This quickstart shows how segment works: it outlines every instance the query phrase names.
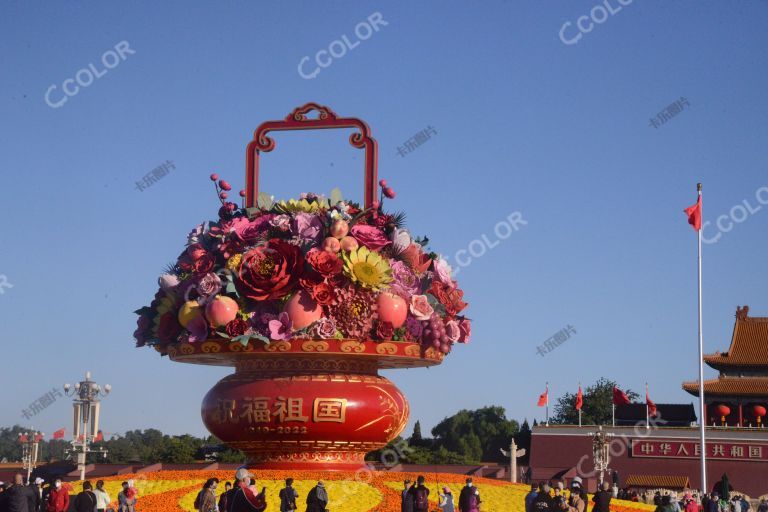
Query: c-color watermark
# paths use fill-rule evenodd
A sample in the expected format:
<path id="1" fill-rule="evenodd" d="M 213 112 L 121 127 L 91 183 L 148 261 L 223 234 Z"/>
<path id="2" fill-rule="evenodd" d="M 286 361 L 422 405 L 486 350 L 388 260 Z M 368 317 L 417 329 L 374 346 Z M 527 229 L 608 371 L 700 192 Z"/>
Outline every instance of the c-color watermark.
<path id="1" fill-rule="evenodd" d="M 690 108 L 690 104 L 686 98 L 681 97 L 656 115 L 653 119 L 651 117 L 649 126 L 656 128 L 664 124 L 679 113 L 683 111 L 685 104 Z"/>
<path id="2" fill-rule="evenodd" d="M 497 222 L 493 229 L 496 240 L 490 240 L 487 234 L 482 234 L 480 238 L 472 240 L 465 249 L 458 250 L 454 255 L 455 264 L 450 264 L 453 268 L 452 276 L 456 277 L 461 269 L 470 265 L 474 259 L 480 258 L 487 252 L 498 246 L 500 242 L 507 239 L 515 232 L 520 230 L 522 226 L 528 225 L 528 222 L 522 218 L 522 214 L 518 211 L 510 213 L 503 221 Z"/>
<path id="3" fill-rule="evenodd" d="M 339 59 L 345 56 L 348 50 L 350 51 L 359 46 L 360 42 L 369 39 L 374 33 L 379 31 L 381 26 L 386 26 L 389 24 L 383 18 L 381 12 L 375 12 L 359 23 L 355 26 L 354 31 L 357 41 L 351 42 L 346 34 L 335 40 L 329 44 L 327 49 L 322 49 L 315 54 L 315 63 L 319 66 L 309 73 L 305 72 L 304 66 L 306 62 L 310 60 L 309 56 L 302 57 L 298 65 L 298 72 L 301 77 L 305 79 L 314 79 L 321 72 L 321 68 L 327 68 L 332 64 L 334 59 Z"/>
<path id="4" fill-rule="evenodd" d="M 576 334 L 575 328 L 569 324 L 564 328 L 560 330 L 545 341 L 543 345 L 537 346 L 536 353 L 543 357 L 547 353 L 553 350 L 570 338 L 571 334 Z"/>
<path id="5" fill-rule="evenodd" d="M 7 276 L 3 274 L 0 274 L 0 295 L 4 294 L 5 292 L 4 288 L 9 288 L 7 289 L 13 288 L 14 285 L 9 282 Z"/>
<path id="6" fill-rule="evenodd" d="M 115 45 L 113 49 L 108 50 L 102 54 L 101 58 L 102 70 L 97 69 L 94 63 L 90 63 L 87 68 L 82 68 L 76 72 L 74 78 L 68 78 L 62 82 L 61 87 L 64 95 L 59 97 L 58 101 L 52 101 L 52 94 L 58 89 L 58 85 L 51 85 L 47 90 L 44 96 L 44 99 L 47 105 L 52 108 L 60 108 L 67 102 L 69 98 L 78 94 L 81 87 L 86 88 L 93 84 L 95 80 L 100 78 L 107 74 L 110 69 L 114 69 L 123 61 L 127 59 L 127 55 L 135 54 L 134 50 L 130 48 L 128 41 L 121 41 Z"/>
<path id="7" fill-rule="evenodd" d="M 715 224 L 718 230 L 716 235 L 710 238 L 705 235 L 706 227 L 712 223 L 709 221 L 704 222 L 702 226 L 702 241 L 707 244 L 714 244 L 721 238 L 723 234 L 731 231 L 734 227 L 734 223 L 738 224 L 743 222 L 752 215 L 762 210 L 763 206 L 768 204 L 768 186 L 762 186 L 755 191 L 755 199 L 759 204 L 755 206 L 746 198 L 739 204 L 733 206 L 727 214 L 723 214 L 717 217 Z"/>
<path id="8" fill-rule="evenodd" d="M 591 32 L 594 28 L 596 24 L 601 24 L 608 20 L 609 16 L 613 16 L 622 10 L 622 6 L 626 6 L 632 3 L 633 0 L 605 0 L 600 4 L 593 6 L 588 15 L 582 15 L 576 19 L 576 26 L 578 29 L 578 33 L 572 37 L 566 38 L 565 31 L 572 25 L 572 21 L 568 21 L 563 24 L 559 32 L 560 39 L 564 44 L 569 45 L 577 44 L 584 34 Z"/>

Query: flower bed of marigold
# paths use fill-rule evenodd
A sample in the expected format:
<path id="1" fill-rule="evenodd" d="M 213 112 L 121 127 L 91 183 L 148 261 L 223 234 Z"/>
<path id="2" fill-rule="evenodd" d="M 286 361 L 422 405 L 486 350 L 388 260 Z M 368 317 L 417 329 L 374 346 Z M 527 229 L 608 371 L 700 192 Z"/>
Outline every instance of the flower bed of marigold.
<path id="1" fill-rule="evenodd" d="M 266 512 L 278 512 L 279 506 L 278 493 L 287 477 L 295 478 L 294 486 L 303 500 L 311 488 L 321 479 L 325 482 L 331 501 L 328 508 L 334 512 L 400 512 L 400 490 L 405 479 L 415 480 L 417 474 L 394 472 L 338 472 L 253 470 L 258 488 L 266 487 L 268 506 Z M 235 474 L 231 471 L 199 471 L 163 471 L 133 474 L 126 474 L 103 478 L 107 491 L 114 500 L 120 489 L 120 482 L 132 479 L 139 493 L 136 512 L 194 512 L 193 502 L 197 493 L 207 478 L 218 478 L 222 487 L 224 482 L 233 480 Z M 524 497 L 530 486 L 474 477 L 474 483 L 479 488 L 483 503 L 482 512 L 524 512 Z M 430 499 L 436 504 L 437 490 L 449 486 L 457 497 L 467 475 L 436 473 L 423 473 L 431 492 Z M 654 506 L 614 499 L 611 503 L 611 512 L 645 512 L 653 510 Z M 71 482 L 73 492 L 81 490 L 81 482 Z"/>

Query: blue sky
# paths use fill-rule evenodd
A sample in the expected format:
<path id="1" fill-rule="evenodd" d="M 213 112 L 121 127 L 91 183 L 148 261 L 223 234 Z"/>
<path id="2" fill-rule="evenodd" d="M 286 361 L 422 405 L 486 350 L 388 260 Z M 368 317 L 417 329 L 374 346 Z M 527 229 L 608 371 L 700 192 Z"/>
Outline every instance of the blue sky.
<path id="1" fill-rule="evenodd" d="M 434 2 L 179 2 L 83 3 L 5 2 L 0 9 L 0 57 L 5 66 L 0 83 L 0 248 L 0 295 L 1 389 L 0 426 L 22 422 L 21 410 L 50 389 L 92 371 L 96 380 L 115 387 L 102 409 L 105 432 L 152 427 L 171 433 L 204 433 L 198 410 L 203 394 L 230 370 L 174 364 L 148 349 L 133 349 L 134 310 L 150 301 L 160 271 L 179 253 L 192 226 L 215 215 L 217 202 L 207 176 L 215 170 L 239 189 L 243 182 L 245 146 L 260 122 L 279 118 L 310 100 L 368 121 L 380 147 L 379 172 L 399 194 L 392 207 L 407 211 L 410 230 L 430 237 L 433 249 L 451 258 L 485 234 L 493 247 L 459 271 L 474 323 L 472 344 L 456 349 L 441 367 L 385 372 L 410 398 L 413 414 L 427 428 L 461 408 L 501 404 L 513 418 L 544 418 L 534 402 L 548 380 L 554 397 L 605 376 L 638 391 L 649 381 L 655 402 L 693 402 L 679 384 L 696 376 L 696 238 L 681 210 L 695 201 L 695 183 L 703 181 L 708 243 L 704 245 L 705 350 L 727 350 L 736 304 L 749 304 L 755 316 L 768 316 L 766 260 L 768 217 L 768 117 L 768 2 L 607 2 L 614 14 L 602 10 L 596 0 L 533 2 L 463 0 Z M 286 134 L 262 161 L 262 189 L 282 198 L 340 187 L 349 198 L 362 198 L 362 153 L 348 145 L 344 133 Z M 301 78 L 297 65 L 307 55 L 306 72 L 316 70 L 315 54 L 345 36 L 356 46 L 310 79 Z M 60 399 L 32 419 L 35 426 L 49 432 L 70 423 L 70 404 Z M 92 63 L 100 77 L 68 98 L 62 94 L 63 83 Z M 176 166 L 167 176 L 142 192 L 134 184 L 167 159 Z M 568 324 L 577 334 L 543 357 L 535 348 Z M 501 242 L 493 228 L 515 211 L 528 223 Z M 405 157 L 396 152 L 410 137 L 431 126 L 438 133 Z M 377 12 L 383 20 L 367 40 L 356 39 L 354 27 Z M 683 97 L 683 110 L 654 129 L 649 120 Z M 110 70 L 101 57 L 124 41 L 131 50 Z M 581 19 L 586 31 L 575 44 L 578 18 L 591 12 L 602 24 Z"/>

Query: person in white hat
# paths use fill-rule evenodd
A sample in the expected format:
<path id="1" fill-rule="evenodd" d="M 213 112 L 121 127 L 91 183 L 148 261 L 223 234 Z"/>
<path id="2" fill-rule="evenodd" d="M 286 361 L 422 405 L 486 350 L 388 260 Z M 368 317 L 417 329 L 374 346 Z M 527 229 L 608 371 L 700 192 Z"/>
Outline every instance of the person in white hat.
<path id="1" fill-rule="evenodd" d="M 228 499 L 228 512 L 262 512 L 267 508 L 266 497 L 266 488 L 262 488 L 261 492 L 256 494 L 251 487 L 251 479 L 255 476 L 245 468 L 240 468 L 236 471 L 235 478 L 237 483 L 232 491 L 231 499 Z"/>

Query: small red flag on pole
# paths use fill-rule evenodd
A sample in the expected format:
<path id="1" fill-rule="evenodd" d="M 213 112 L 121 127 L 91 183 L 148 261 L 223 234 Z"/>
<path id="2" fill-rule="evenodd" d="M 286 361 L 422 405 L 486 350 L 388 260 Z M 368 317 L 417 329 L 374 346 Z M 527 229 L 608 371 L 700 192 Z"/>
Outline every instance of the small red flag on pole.
<path id="1" fill-rule="evenodd" d="M 617 387 L 614 386 L 613 391 L 613 405 L 627 405 L 631 403 L 631 402 L 627 395 Z"/>
<path id="2" fill-rule="evenodd" d="M 64 439 L 65 435 L 65 428 L 61 428 L 53 433 L 53 439 Z"/>
<path id="3" fill-rule="evenodd" d="M 647 387 L 646 388 L 646 404 L 648 408 L 648 413 L 650 417 L 654 417 L 657 416 L 658 412 L 657 413 L 657 408 L 654 402 L 650 399 Z"/>
<path id="4" fill-rule="evenodd" d="M 42 434 L 37 434 L 36 436 L 35 434 L 34 440 L 35 442 L 39 442 L 43 439 L 44 435 Z"/>
<path id="5" fill-rule="evenodd" d="M 19 435 L 19 441 L 20 443 L 24 443 L 28 442 L 28 436 L 26 435 Z"/>
<path id="6" fill-rule="evenodd" d="M 576 398 L 575 405 L 576 410 L 582 411 L 581 410 L 583 406 L 583 395 L 581 387 L 579 386 Z"/>
<path id="7" fill-rule="evenodd" d="M 94 439 L 94 442 L 100 442 L 104 440 L 103 432 L 100 429 Z"/>
<path id="8" fill-rule="evenodd" d="M 537 406 L 542 407 L 546 406 L 548 402 L 548 388 L 547 388 L 544 393 L 542 393 L 539 397 L 537 404 Z"/>
<path id="9" fill-rule="evenodd" d="M 684 211 L 688 218 L 688 223 L 697 231 L 701 230 L 702 222 L 702 198 L 699 194 L 697 201 L 694 205 L 688 207 Z"/>

